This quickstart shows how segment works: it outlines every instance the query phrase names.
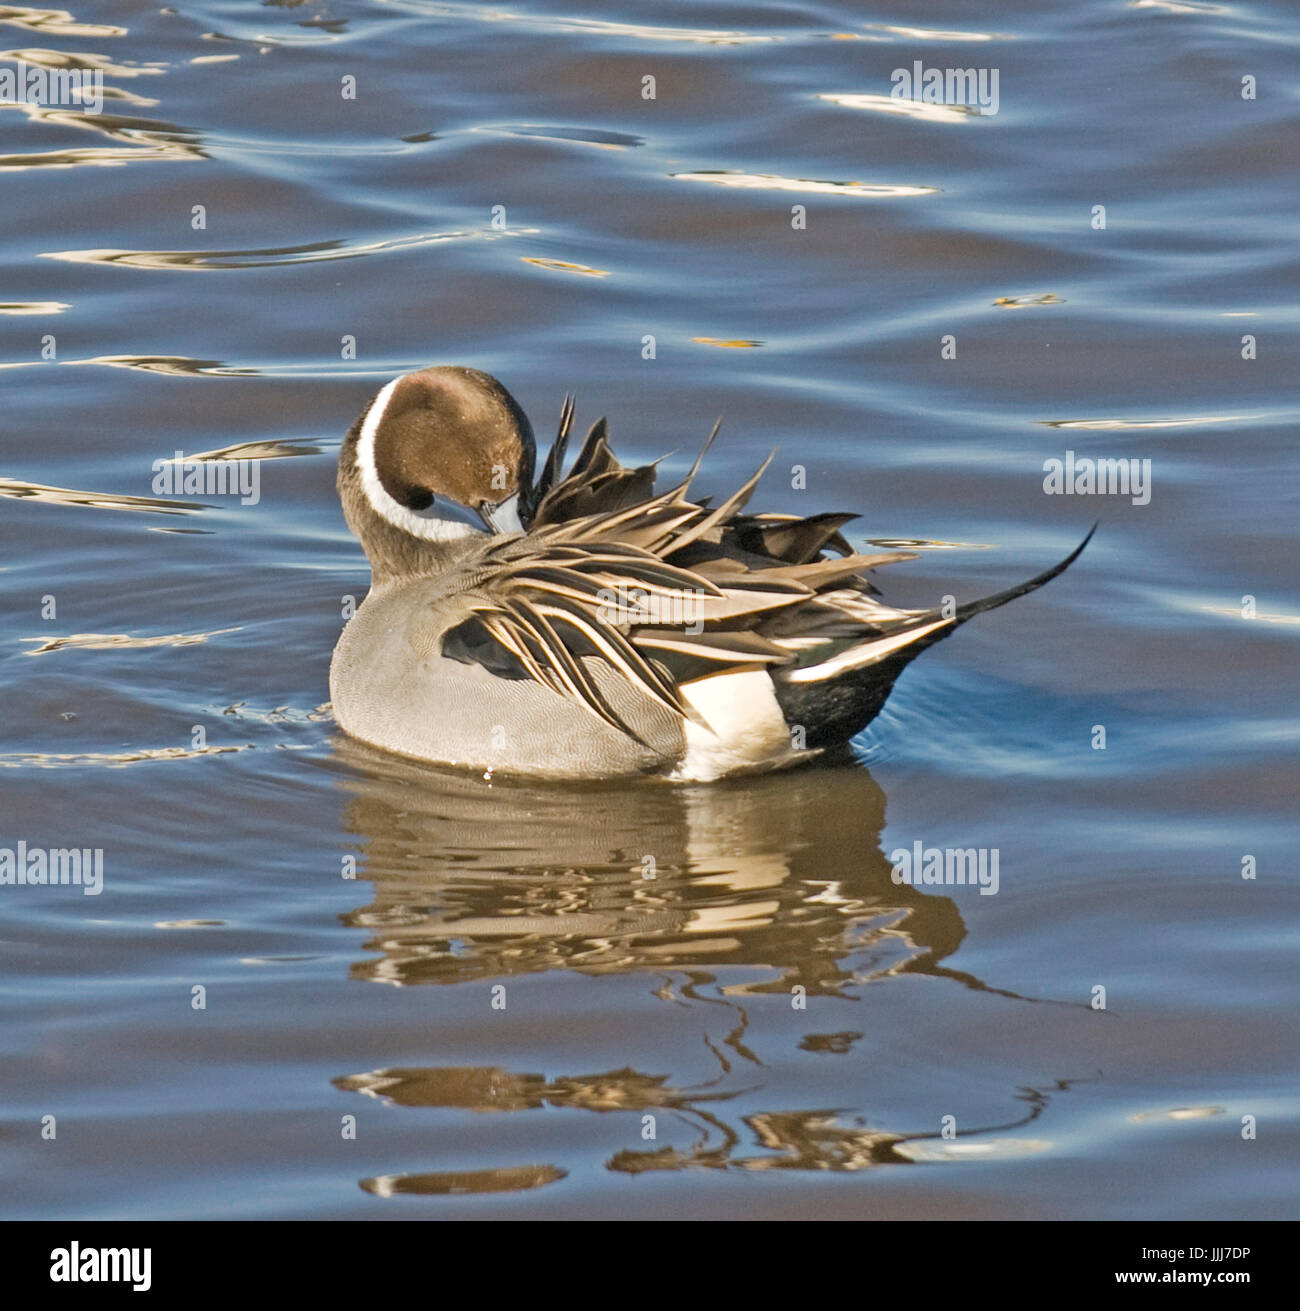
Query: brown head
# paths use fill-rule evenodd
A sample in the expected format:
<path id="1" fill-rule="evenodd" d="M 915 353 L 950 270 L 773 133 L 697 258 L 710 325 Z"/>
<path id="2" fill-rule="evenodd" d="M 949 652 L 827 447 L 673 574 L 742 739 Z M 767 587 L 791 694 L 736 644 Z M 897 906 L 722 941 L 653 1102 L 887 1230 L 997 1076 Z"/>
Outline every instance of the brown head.
<path id="1" fill-rule="evenodd" d="M 437 366 L 405 375 L 387 384 L 346 435 L 340 455 L 337 483 L 347 521 L 369 556 L 376 583 L 397 576 L 436 571 L 472 538 L 491 533 L 523 531 L 520 516 L 531 490 L 535 450 L 531 426 L 515 400 L 495 378 L 477 370 L 455 366 Z"/>

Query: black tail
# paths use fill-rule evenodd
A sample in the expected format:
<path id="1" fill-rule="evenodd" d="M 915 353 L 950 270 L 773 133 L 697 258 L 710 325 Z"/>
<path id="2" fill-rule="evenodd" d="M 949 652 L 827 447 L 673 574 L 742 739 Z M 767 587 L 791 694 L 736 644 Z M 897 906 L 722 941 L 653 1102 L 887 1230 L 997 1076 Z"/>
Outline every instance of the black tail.
<path id="1" fill-rule="evenodd" d="M 1010 601 L 1037 589 L 1063 572 L 1078 558 L 1095 534 L 1098 524 L 1094 523 L 1082 542 L 1066 557 L 1056 565 L 1023 583 L 1009 589 L 958 607 L 955 622 L 949 632 L 974 615 L 997 608 Z"/>
<path id="2" fill-rule="evenodd" d="M 878 714 L 900 674 L 921 652 L 946 637 L 973 616 L 1001 606 L 1040 587 L 1066 570 L 1088 545 L 1098 527 L 1095 523 L 1078 547 L 1053 567 L 1010 589 L 961 605 L 949 616 L 940 607 L 912 616 L 885 632 L 839 652 L 820 666 L 802 667 L 794 676 L 775 674 L 776 696 L 788 723 L 804 726 L 807 747 L 828 747 L 848 741 Z"/>

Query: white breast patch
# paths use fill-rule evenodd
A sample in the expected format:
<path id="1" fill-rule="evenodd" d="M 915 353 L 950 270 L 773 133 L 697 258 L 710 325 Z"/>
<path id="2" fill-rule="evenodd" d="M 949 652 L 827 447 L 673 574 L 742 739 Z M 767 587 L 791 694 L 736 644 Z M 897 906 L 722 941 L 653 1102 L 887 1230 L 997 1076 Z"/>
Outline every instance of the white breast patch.
<path id="1" fill-rule="evenodd" d="M 792 745 L 790 730 L 780 709 L 770 675 L 763 669 L 719 674 L 680 685 L 681 695 L 710 727 L 706 729 L 688 720 L 684 721 L 685 753 L 670 777 L 684 781 L 709 781 L 734 773 L 772 767 L 800 753 Z"/>

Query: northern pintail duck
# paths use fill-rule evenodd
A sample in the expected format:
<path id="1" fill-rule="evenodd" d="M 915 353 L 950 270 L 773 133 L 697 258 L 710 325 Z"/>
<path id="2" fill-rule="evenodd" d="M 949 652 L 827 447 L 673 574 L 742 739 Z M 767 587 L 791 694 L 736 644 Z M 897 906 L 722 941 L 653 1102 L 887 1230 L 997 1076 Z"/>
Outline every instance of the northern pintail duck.
<path id="1" fill-rule="evenodd" d="M 370 559 L 373 586 L 338 641 L 329 676 L 334 715 L 344 731 L 382 749 L 439 764 L 559 779 L 649 775 L 696 781 L 794 765 L 844 745 L 876 716 L 905 665 L 968 619 L 1039 587 L 1069 566 L 1088 539 L 1062 562 L 1017 587 L 950 609 L 902 610 L 883 604 L 864 571 L 916 556 L 903 550 L 857 555 L 838 531 L 853 515 L 826 512 L 808 517 L 743 511 L 763 469 L 716 506 L 690 492 L 700 459 L 677 487 L 655 494 L 655 466 L 622 467 L 610 450 L 604 419 L 593 425 L 568 473 L 562 472 L 574 409 L 566 398 L 558 435 L 536 482 L 534 434 L 521 408 L 497 380 L 472 368 L 436 367 L 403 376 L 384 386 L 344 439 L 336 479 L 346 518 Z"/>

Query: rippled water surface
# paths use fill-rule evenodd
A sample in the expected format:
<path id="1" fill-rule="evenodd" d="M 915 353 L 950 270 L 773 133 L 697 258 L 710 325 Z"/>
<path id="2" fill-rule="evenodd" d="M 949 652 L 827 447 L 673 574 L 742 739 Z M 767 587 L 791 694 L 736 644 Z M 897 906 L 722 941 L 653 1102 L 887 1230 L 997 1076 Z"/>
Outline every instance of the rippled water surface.
<path id="1" fill-rule="evenodd" d="M 1297 411 L 1300 14 L 1285 0 L 811 4 L 218 0 L 65 0 L 67 10 L 0 5 L 4 66 L 103 72 L 104 110 L 0 103 L 1 846 L 103 848 L 104 890 L 0 886 L 0 1165 L 4 1214 L 51 1217 L 1295 1217 L 1300 1130 L 1296 1085 Z M 860 764 L 707 786 L 530 786 L 421 769 L 350 744 L 332 725 L 325 676 L 345 605 L 369 580 L 332 491 L 340 434 L 389 377 L 437 361 L 497 373 L 545 432 L 569 390 L 586 420 L 608 412 L 620 454 L 680 473 L 720 413 L 704 490 L 729 490 L 777 446 L 765 508 L 860 510 L 851 540 L 919 539 L 920 559 L 879 576 L 889 599 L 914 606 L 1007 586 L 1062 556 L 1100 518 L 1098 536 L 1070 573 L 921 657 L 855 747 Z M 890 852 L 914 844 L 998 849 L 999 891 L 895 884 Z M 156 492 L 153 464 L 180 451 L 260 458 L 260 500 Z M 1044 463 L 1067 455 L 1151 460 L 1151 498 L 1045 495 Z M 998 113 L 890 99 L 892 70 L 997 69 Z"/>

